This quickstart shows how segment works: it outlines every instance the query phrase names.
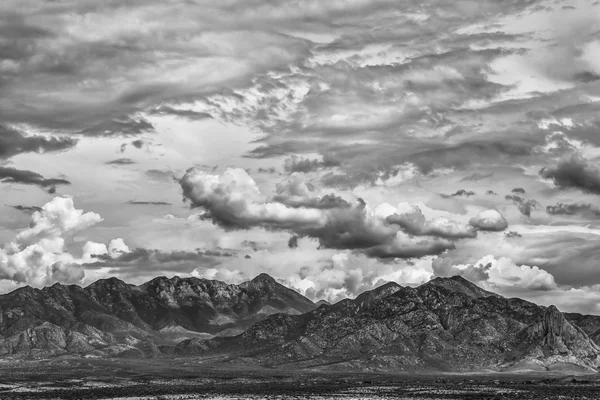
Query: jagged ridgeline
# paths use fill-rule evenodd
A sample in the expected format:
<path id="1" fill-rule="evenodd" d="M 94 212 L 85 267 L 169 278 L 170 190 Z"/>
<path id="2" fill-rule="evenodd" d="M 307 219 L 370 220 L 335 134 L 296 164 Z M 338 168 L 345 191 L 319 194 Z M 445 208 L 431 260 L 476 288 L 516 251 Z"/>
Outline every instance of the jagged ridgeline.
<path id="1" fill-rule="evenodd" d="M 22 288 L 0 297 L 0 352 L 3 357 L 20 358 L 54 357 L 66 354 L 83 356 L 174 357 L 206 357 L 231 363 L 240 362 L 284 368 L 319 368 L 372 371 L 379 370 L 395 371 L 436 370 L 452 371 L 533 369 L 538 370 L 583 369 L 594 370 L 600 367 L 600 317 L 562 313 L 554 307 L 544 307 L 516 298 L 508 299 L 480 288 L 461 277 L 437 278 L 416 288 L 389 283 L 352 299 L 343 300 L 335 304 L 320 301 L 318 305 L 262 273 L 251 281 L 236 285 L 195 278 L 157 278 L 139 286 L 129 285 L 115 278 L 99 281 L 85 288 L 57 284 L 43 289 Z"/>

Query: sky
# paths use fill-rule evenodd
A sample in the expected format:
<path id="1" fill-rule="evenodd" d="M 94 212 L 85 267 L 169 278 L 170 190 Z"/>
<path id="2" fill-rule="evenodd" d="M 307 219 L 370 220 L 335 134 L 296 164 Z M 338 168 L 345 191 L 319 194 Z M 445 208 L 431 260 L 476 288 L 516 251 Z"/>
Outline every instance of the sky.
<path id="1" fill-rule="evenodd" d="M 391 281 L 415 287 L 437 276 L 462 275 L 485 289 L 574 312 L 600 314 L 600 3 L 594 0 L 428 0 L 419 2 L 404 0 L 187 0 L 3 0 L 0 21 L 0 293 L 25 285 L 86 284 L 112 275 L 136 285 L 160 275 L 190 276 L 239 283 L 265 272 L 314 300 L 338 301 Z"/>

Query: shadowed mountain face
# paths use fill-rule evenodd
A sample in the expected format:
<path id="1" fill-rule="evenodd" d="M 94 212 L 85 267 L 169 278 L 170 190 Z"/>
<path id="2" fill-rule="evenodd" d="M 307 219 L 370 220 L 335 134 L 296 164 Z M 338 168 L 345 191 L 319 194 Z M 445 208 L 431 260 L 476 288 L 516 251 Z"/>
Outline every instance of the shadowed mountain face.
<path id="1" fill-rule="evenodd" d="M 134 354 L 155 355 L 160 353 L 160 345 L 177 342 L 192 337 L 204 338 L 219 334 L 224 335 L 241 333 L 244 329 L 274 313 L 302 314 L 315 308 L 314 303 L 296 292 L 281 285 L 268 275 L 262 273 L 251 281 L 236 285 L 203 279 L 175 277 L 171 279 L 160 277 L 139 286 L 129 285 L 115 278 L 98 281 L 85 288 L 74 285 L 67 286 L 58 284 L 40 290 L 27 287 L 16 290 L 0 297 L 0 354 L 38 355 L 42 356 L 73 352 L 91 352 L 100 355 L 112 355 L 128 351 Z"/>
<path id="2" fill-rule="evenodd" d="M 239 336 L 206 340 L 190 339 L 179 344 L 175 351 L 181 354 L 224 354 L 234 360 L 240 357 L 260 364 L 274 366 L 319 367 L 364 370 L 420 370 L 431 369 L 455 371 L 520 368 L 545 370 L 567 365 L 578 368 L 595 369 L 600 366 L 600 349 L 588 336 L 584 330 L 552 306 L 547 308 L 518 299 L 507 299 L 481 289 L 460 277 L 435 279 L 417 288 L 401 287 L 393 283 L 363 294 L 354 300 L 344 300 L 330 306 L 324 306 L 299 316 L 278 314 L 258 323 Z M 600 318 L 589 316 L 587 326 L 591 325 Z"/>

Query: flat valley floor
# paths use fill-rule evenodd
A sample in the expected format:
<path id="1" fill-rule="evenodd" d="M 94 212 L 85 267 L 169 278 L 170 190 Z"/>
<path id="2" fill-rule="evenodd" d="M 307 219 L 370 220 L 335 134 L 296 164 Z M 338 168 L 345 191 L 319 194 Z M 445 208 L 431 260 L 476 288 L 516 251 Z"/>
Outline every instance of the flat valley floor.
<path id="1" fill-rule="evenodd" d="M 299 371 L 266 369 L 251 367 L 231 367 L 221 364 L 210 364 L 189 360 L 129 360 L 125 359 L 97 360 L 71 358 L 32 362 L 0 361 L 0 399 L 223 399 L 429 399 L 600 399 L 600 374 L 523 373 L 439 374 L 409 374 L 353 373 L 322 370 Z"/>

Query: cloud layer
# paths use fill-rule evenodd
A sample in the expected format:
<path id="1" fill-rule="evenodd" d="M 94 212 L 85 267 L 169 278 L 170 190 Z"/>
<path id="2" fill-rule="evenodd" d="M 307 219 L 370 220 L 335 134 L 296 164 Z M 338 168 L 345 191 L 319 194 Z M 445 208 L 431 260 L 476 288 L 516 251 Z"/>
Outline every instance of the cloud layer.
<path id="1" fill-rule="evenodd" d="M 212 175 L 197 169 L 189 169 L 180 182 L 184 197 L 193 208 L 201 208 L 203 212 L 201 218 L 208 219 L 226 229 L 248 229 L 254 227 L 287 231 L 299 236 L 317 239 L 322 248 L 358 250 L 371 256 L 386 258 L 390 257 L 409 258 L 441 253 L 454 247 L 453 240 L 477 237 L 476 229 L 500 231 L 507 227 L 506 221 L 498 211 L 491 210 L 474 218 L 470 225 L 458 223 L 447 218 L 436 218 L 428 222 L 418 207 L 410 207 L 402 212 L 387 203 L 373 209 L 358 197 L 353 204 L 334 195 L 315 197 L 306 183 L 297 175 L 277 186 L 278 195 L 270 199 L 263 195 L 254 180 L 245 170 L 229 168 L 221 175 Z"/>

